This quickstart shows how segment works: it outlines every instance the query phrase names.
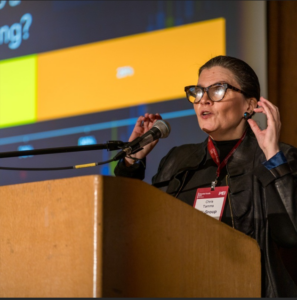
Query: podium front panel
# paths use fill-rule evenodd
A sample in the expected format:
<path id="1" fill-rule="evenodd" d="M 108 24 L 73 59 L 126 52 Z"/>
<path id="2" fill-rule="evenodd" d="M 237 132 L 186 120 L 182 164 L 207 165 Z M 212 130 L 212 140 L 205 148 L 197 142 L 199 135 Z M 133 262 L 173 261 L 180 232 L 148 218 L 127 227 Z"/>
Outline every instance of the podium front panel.
<path id="1" fill-rule="evenodd" d="M 260 251 L 256 241 L 241 233 L 142 181 L 125 178 L 92 175 L 58 180 L 53 180 L 0 187 L 0 297 L 261 297 L 261 274 Z"/>

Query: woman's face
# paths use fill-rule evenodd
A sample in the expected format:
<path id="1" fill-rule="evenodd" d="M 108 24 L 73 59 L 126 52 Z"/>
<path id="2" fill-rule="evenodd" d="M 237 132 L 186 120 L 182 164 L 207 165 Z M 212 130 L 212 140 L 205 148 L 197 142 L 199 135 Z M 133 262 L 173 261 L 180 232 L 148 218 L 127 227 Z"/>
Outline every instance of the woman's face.
<path id="1" fill-rule="evenodd" d="M 210 100 L 206 92 L 204 94 L 199 103 L 193 105 L 197 116 L 199 125 L 201 129 L 211 136 L 211 138 L 218 141 L 225 140 L 240 139 L 246 127 L 246 122 L 243 116 L 246 111 L 252 112 L 249 102 L 242 93 L 229 89 L 228 88 L 223 99 L 217 103 Z M 239 89 L 241 89 L 232 72 L 225 68 L 217 66 L 209 69 L 204 69 L 199 76 L 198 85 L 203 87 L 207 87 L 215 83 L 221 82 L 225 82 Z"/>

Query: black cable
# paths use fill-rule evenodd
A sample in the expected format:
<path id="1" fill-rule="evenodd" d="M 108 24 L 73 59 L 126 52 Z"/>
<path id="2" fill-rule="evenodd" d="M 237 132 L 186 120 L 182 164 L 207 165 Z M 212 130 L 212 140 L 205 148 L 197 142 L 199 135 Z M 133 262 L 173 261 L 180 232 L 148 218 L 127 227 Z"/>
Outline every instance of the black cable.
<path id="1" fill-rule="evenodd" d="M 20 168 L 2 167 L 0 165 L 0 169 L 6 170 L 21 171 L 19 170 L 28 171 L 47 171 L 62 170 L 77 169 L 89 167 L 94 167 L 100 165 L 101 165 L 112 162 L 114 161 L 114 157 L 113 159 L 104 162 L 98 163 L 93 163 L 78 165 L 65 167 L 53 168 Z"/>
<path id="2" fill-rule="evenodd" d="M 32 155 L 38 155 L 47 154 L 62 153 L 77 152 L 82 151 L 99 150 L 106 149 L 110 151 L 116 150 L 123 149 L 127 143 L 125 143 L 121 141 L 110 141 L 105 144 L 85 145 L 68 147 L 50 148 L 41 149 L 29 150 L 21 151 L 5 152 L 7 153 L 0 152 L 0 158 L 4 158 L 17 157 Z"/>
<path id="3" fill-rule="evenodd" d="M 74 169 L 74 167 L 73 166 L 69 167 L 52 168 L 19 168 L 5 167 L 1 167 L 0 165 L 0 170 L 6 170 L 21 171 L 19 170 L 28 171 L 42 171 L 57 170 L 61 170 Z"/>

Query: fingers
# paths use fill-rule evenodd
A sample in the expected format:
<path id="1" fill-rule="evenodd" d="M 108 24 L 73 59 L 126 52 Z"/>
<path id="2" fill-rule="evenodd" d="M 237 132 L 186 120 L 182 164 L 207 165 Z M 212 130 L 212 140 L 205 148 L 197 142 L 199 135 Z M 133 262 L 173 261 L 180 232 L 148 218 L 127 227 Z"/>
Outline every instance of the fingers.
<path id="1" fill-rule="evenodd" d="M 143 125 L 142 125 L 145 118 L 144 116 L 140 116 L 137 120 L 135 124 L 134 128 L 130 136 L 128 142 L 129 140 L 129 142 L 142 135 L 143 133 Z"/>
<path id="2" fill-rule="evenodd" d="M 274 156 L 279 150 L 278 142 L 279 138 L 281 124 L 280 121 L 280 114 L 278 108 L 269 101 L 263 97 L 260 97 L 260 101 L 258 103 L 258 107 L 253 110 L 257 113 L 264 113 L 267 117 L 267 126 L 265 130 L 261 130 L 257 124 L 254 119 L 249 119 L 248 122 L 251 128 L 255 135 L 257 140 L 260 147 L 263 151 L 267 160 Z"/>
<path id="3" fill-rule="evenodd" d="M 249 124 L 256 137 L 260 135 L 261 134 L 261 130 L 257 124 L 253 119 L 248 119 L 247 121 Z"/>
<path id="4" fill-rule="evenodd" d="M 263 97 L 260 97 L 260 101 L 257 103 L 261 106 L 258 108 L 262 108 L 262 112 L 266 114 L 267 116 L 268 121 L 271 120 L 269 121 L 279 122 L 280 120 L 280 114 L 278 108 L 269 101 Z M 260 111 L 257 110 L 257 112 L 261 112 Z"/>
<path id="5" fill-rule="evenodd" d="M 145 113 L 144 116 L 140 116 L 137 120 L 135 124 L 135 126 L 129 139 L 129 143 L 130 142 L 137 138 L 141 136 L 149 130 L 150 130 L 154 123 L 158 120 L 162 119 L 161 115 L 157 113 L 153 114 Z M 158 140 L 155 140 L 155 141 L 145 146 L 144 149 L 130 156 L 140 159 L 146 156 L 154 147 L 158 142 Z M 131 159 L 127 158 L 125 160 L 127 166 L 132 164 L 135 162 Z"/>
<path id="6" fill-rule="evenodd" d="M 259 113 L 264 113 L 267 117 L 267 126 L 272 129 L 273 128 L 277 129 L 276 130 L 276 132 L 280 130 L 281 125 L 280 118 L 280 114 L 278 108 L 269 101 L 263 97 L 260 97 L 260 99 L 258 103 L 258 107 L 256 108 L 254 108 L 254 112 Z"/>
<path id="7" fill-rule="evenodd" d="M 148 131 L 152 127 L 156 120 L 159 120 L 163 118 L 159 115 L 161 114 L 155 113 L 157 114 L 152 114 L 146 113 L 144 117 L 145 118 L 143 122 L 144 132 Z"/>
<path id="8" fill-rule="evenodd" d="M 149 113 L 145 114 L 145 116 L 151 124 L 152 123 L 153 123 L 157 120 L 162 119 L 162 118 L 158 113 L 154 114 L 147 114 Z"/>
<path id="9" fill-rule="evenodd" d="M 149 118 L 149 114 L 147 112 L 144 117 L 145 118 L 143 122 L 144 133 L 145 132 L 149 130 L 149 122 L 150 122 Z"/>
<path id="10" fill-rule="evenodd" d="M 149 128 L 150 130 L 152 126 L 153 128 L 154 123 L 158 120 L 161 120 L 162 118 L 157 112 L 154 116 L 154 114 L 149 114 L 149 120 L 150 120 L 149 124 Z"/>
<path id="11" fill-rule="evenodd" d="M 158 120 L 162 119 L 161 115 L 159 113 L 153 114 L 146 113 L 144 116 L 140 116 L 137 120 L 134 128 L 133 133 L 136 133 L 140 135 L 144 133 L 150 129 L 153 125 L 156 120 Z"/>
<path id="12" fill-rule="evenodd" d="M 254 112 L 260 113 L 264 113 L 264 109 L 261 107 L 256 107 L 258 108 L 254 108 Z"/>

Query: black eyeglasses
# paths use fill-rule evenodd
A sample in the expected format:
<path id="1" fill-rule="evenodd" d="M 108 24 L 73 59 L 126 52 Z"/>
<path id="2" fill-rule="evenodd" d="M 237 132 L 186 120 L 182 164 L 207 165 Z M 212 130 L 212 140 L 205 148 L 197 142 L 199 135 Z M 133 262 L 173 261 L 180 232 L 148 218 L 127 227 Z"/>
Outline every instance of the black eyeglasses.
<path id="1" fill-rule="evenodd" d="M 245 95 L 245 96 L 249 96 L 246 93 L 239 89 L 227 83 L 221 82 L 217 83 L 216 83 L 204 88 L 205 87 L 190 85 L 192 86 L 187 86 L 183 89 L 185 89 L 187 99 L 192 103 L 199 103 L 203 96 L 206 91 L 210 100 L 215 102 L 220 101 L 224 98 L 225 95 L 228 88 L 241 93 Z"/>

